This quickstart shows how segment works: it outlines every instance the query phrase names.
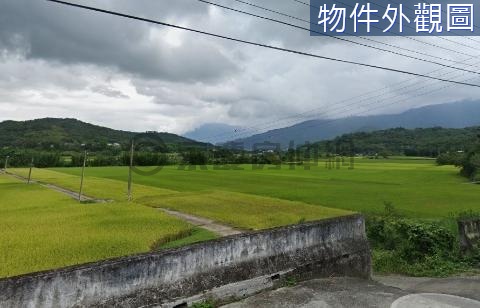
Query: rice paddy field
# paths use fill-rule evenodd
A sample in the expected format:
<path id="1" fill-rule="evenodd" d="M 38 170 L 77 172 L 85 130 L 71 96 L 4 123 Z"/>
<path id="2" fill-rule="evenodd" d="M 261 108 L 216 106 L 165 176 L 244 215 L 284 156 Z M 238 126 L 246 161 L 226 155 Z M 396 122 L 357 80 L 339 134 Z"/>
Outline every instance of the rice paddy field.
<path id="1" fill-rule="evenodd" d="M 207 212 L 226 212 L 225 215 L 233 215 L 237 213 L 227 213 L 229 209 L 220 206 L 226 206 L 230 193 L 232 205 L 239 203 L 243 193 L 246 201 L 254 196 L 273 198 L 280 202 L 291 201 L 303 204 L 366 213 L 380 213 L 384 211 L 384 202 L 391 202 L 397 210 L 408 217 L 421 218 L 441 218 L 453 213 L 470 210 L 480 211 L 480 185 L 471 184 L 464 178 L 459 175 L 459 170 L 452 166 L 437 166 L 433 160 L 420 159 L 414 160 L 403 160 L 399 159 L 379 160 L 358 159 L 353 170 L 343 167 L 339 169 L 327 169 L 322 163 L 305 171 L 302 166 L 296 166 L 294 170 L 285 165 L 280 169 L 268 166 L 261 170 L 255 170 L 249 165 L 239 166 L 242 170 L 216 170 L 208 165 L 207 170 L 180 168 L 173 166 L 165 167 L 155 175 L 149 176 L 134 175 L 133 180 L 140 188 L 133 190 L 136 198 L 145 197 L 144 187 L 158 188 L 158 196 L 164 194 L 165 198 L 156 198 L 154 205 L 162 205 L 189 212 L 202 211 L 203 215 L 210 216 Z M 107 193 L 123 198 L 126 189 L 127 167 L 87 168 L 87 176 L 117 181 L 123 185 Z M 80 168 L 59 168 L 52 170 L 70 176 L 79 176 Z M 260 202 L 251 202 L 250 207 L 255 208 Z M 293 203 L 289 212 L 298 207 Z M 176 197 L 183 201 L 174 201 Z M 171 194 L 172 191 L 181 193 Z"/>
<path id="2" fill-rule="evenodd" d="M 84 180 L 84 195 L 107 201 L 103 203 L 81 203 L 66 194 L 44 187 L 42 183 L 52 184 L 74 191 L 79 191 L 80 178 L 76 173 L 78 169 L 64 170 L 33 169 L 32 177 L 35 182 L 28 184 L 10 175 L 0 174 L 0 278 L 122 256 L 162 249 L 177 247 L 219 237 L 211 231 L 195 227 L 156 208 L 165 208 L 212 219 L 241 229 L 255 230 L 350 214 L 350 211 L 327 208 L 322 206 L 262 196 L 222 190 L 211 191 L 199 190 L 183 191 L 146 184 L 133 184 L 134 199 L 127 203 L 127 182 L 121 179 L 93 175 L 94 168 L 87 168 L 88 174 Z M 28 169 L 9 169 L 9 172 L 22 176 L 28 176 Z M 103 168 L 104 171 L 123 173 L 125 168 Z"/>
<path id="3" fill-rule="evenodd" d="M 360 212 L 368 214 L 384 212 L 384 202 L 391 202 L 400 213 L 409 217 L 438 219 L 467 210 L 480 211 L 480 185 L 471 184 L 459 175 L 456 168 L 448 166 L 436 166 L 432 160 L 358 160 L 353 171 L 345 167 L 329 169 L 322 164 L 306 170 L 300 165 L 294 168 L 266 166 L 262 169 L 255 169 L 248 165 L 237 166 L 236 170 L 220 170 L 209 165 L 206 169 L 170 166 L 151 176 L 133 175 L 133 201 L 126 202 L 128 167 L 87 167 L 84 188 L 85 195 L 110 201 L 106 203 L 82 204 L 68 196 L 35 183 L 29 185 L 10 176 L 0 174 L 0 277 L 4 277 L 148 251 L 180 246 L 217 237 L 214 233 L 196 227 L 162 212 L 157 208 L 164 208 L 211 219 L 243 230 L 256 230 Z M 56 168 L 51 169 L 33 169 L 32 178 L 42 183 L 50 183 L 78 192 L 81 168 Z M 24 176 L 28 175 L 28 169 L 8 169 L 13 173 Z"/>
<path id="4" fill-rule="evenodd" d="M 82 263 L 149 251 L 154 243 L 173 239 L 179 234 L 190 234 L 192 227 L 183 221 L 171 217 L 155 209 L 122 202 L 91 204 L 81 204 L 69 197 L 36 184 L 27 185 L 9 176 L 0 175 L 0 277 L 5 277 Z"/>

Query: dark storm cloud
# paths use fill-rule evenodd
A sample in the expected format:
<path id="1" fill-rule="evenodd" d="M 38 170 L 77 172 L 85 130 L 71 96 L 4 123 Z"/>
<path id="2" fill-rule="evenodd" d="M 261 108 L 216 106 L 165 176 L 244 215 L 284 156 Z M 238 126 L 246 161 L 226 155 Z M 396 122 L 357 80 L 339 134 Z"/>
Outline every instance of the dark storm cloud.
<path id="1" fill-rule="evenodd" d="M 57 4 L 44 1 L 18 0 L 4 0 L 0 12 L 0 48 L 21 50 L 28 58 L 53 60 L 65 63 L 85 63 L 117 67 L 127 72 L 150 78 L 180 81 L 203 81 L 216 80 L 237 70 L 235 63 L 218 48 L 200 39 L 185 40 L 181 46 L 169 46 L 167 42 L 161 40 L 161 32 L 156 39 L 152 36 L 152 28 L 147 24 L 61 6 Z M 170 12 L 182 12 L 195 15 L 205 13 L 205 8 L 175 4 L 177 1 L 162 1 L 162 6 L 145 1 L 117 1 L 114 7 L 103 2 L 102 7 L 111 7 L 120 11 L 132 12 L 143 15 L 150 10 L 155 13 L 159 12 L 166 18 L 170 17 Z M 135 9 L 133 3 L 137 4 L 142 10 Z M 156 31 L 166 31 L 157 27 Z"/>

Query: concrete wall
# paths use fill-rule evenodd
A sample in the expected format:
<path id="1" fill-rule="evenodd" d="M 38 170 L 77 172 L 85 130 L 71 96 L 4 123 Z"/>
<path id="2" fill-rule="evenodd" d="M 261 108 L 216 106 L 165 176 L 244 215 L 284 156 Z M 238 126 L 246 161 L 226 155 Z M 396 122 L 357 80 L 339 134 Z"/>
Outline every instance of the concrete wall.
<path id="1" fill-rule="evenodd" d="M 232 236 L 176 249 L 138 255 L 51 271 L 32 274 L 0 280 L 0 307 L 47 307 L 104 306 L 120 305 L 124 307 L 135 307 L 155 304 L 182 303 L 182 298 L 194 297 L 207 291 L 259 277 L 275 280 L 281 275 L 287 273 L 301 279 L 334 275 L 346 275 L 369 278 L 370 272 L 370 254 L 365 232 L 364 219 L 359 214 L 338 218 Z"/>
<path id="2" fill-rule="evenodd" d="M 458 223 L 459 230 L 460 244 L 462 251 L 467 252 L 471 251 L 475 248 L 480 248 L 480 219 L 470 219 L 460 220 Z"/>

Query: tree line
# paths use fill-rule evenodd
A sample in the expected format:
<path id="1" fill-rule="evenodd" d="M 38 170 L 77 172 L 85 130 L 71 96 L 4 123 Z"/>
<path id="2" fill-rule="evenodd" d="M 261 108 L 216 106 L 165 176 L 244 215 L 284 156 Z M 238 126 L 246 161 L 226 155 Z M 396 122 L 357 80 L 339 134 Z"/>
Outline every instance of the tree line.
<path id="1" fill-rule="evenodd" d="M 469 150 L 464 152 L 460 151 L 454 152 L 448 152 L 440 154 L 437 158 L 437 164 L 442 165 L 454 165 L 460 168 L 461 175 L 466 177 L 475 182 L 480 182 L 480 132 L 477 136 L 477 142 L 472 145 Z"/>

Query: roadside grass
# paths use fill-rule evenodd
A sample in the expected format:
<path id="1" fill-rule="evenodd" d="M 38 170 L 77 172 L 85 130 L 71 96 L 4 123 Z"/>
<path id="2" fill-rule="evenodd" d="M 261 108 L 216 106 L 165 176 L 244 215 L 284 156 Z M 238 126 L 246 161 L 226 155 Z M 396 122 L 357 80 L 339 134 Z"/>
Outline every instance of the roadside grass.
<path id="1" fill-rule="evenodd" d="M 189 233 L 192 227 L 188 224 L 154 209 L 133 203 L 120 202 L 89 204 L 81 204 L 62 194 L 34 184 L 27 185 L 9 176 L 0 175 L 0 277 L 6 277 L 110 258 L 150 251 L 152 243 L 176 239 L 180 235 Z M 203 234 L 195 234 L 194 241 L 201 240 L 202 236 L 212 238 Z M 187 237 L 182 243 L 189 243 Z"/>
<path id="2" fill-rule="evenodd" d="M 134 175 L 134 183 L 163 189 L 190 193 L 198 191 L 222 190 L 268 197 L 360 212 L 368 214 L 383 214 L 383 202 L 388 201 L 393 202 L 400 213 L 405 216 L 415 218 L 443 218 L 454 212 L 471 210 L 480 211 L 479 199 L 480 185 L 467 184 L 466 180 L 458 174 L 458 169 L 451 166 L 436 166 L 432 160 L 378 159 L 356 159 L 354 170 L 348 170 L 346 166 L 339 169 L 326 169 L 322 162 L 308 170 L 304 170 L 302 165 L 291 171 L 288 166 L 284 166 L 280 169 L 268 169 L 273 166 L 265 166 L 263 170 L 253 170 L 251 166 L 241 165 L 242 170 L 213 170 L 213 166 L 208 166 L 208 170 L 180 170 L 175 166 L 166 166 L 158 174 L 147 176 Z M 124 167 L 88 167 L 88 176 L 122 181 L 126 181 L 128 169 Z M 56 168 L 52 170 L 74 175 L 80 175 L 80 168 Z"/>
<path id="3" fill-rule="evenodd" d="M 437 255 L 427 256 L 423 260 L 416 262 L 407 262 L 394 251 L 378 249 L 372 249 L 372 261 L 373 269 L 376 273 L 389 274 L 393 273 L 415 277 L 446 277 L 457 274 L 466 273 L 477 273 L 478 271 L 471 263 L 464 260 L 448 260 Z"/>
<path id="4" fill-rule="evenodd" d="M 292 224 L 305 221 L 309 221 L 353 214 L 353 212 L 297 202 L 232 192 L 220 191 L 208 191 L 204 192 L 186 193 L 167 196 L 161 198 L 153 197 L 145 197 L 139 200 L 142 204 L 174 210 L 198 216 L 209 218 L 219 222 L 243 229 L 258 230 Z"/>

